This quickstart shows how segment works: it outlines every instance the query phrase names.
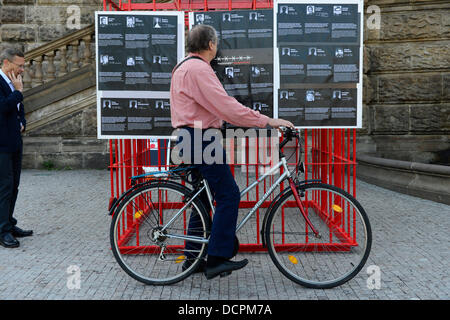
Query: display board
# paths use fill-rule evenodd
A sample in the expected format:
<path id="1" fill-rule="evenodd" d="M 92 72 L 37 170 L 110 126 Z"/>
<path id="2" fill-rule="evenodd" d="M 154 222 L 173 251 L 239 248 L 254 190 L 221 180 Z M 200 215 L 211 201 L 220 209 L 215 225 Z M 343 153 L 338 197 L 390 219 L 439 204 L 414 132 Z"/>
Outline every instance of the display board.
<path id="1" fill-rule="evenodd" d="M 184 57 L 184 12 L 118 12 L 104 11 L 95 13 L 96 27 L 97 91 L 97 105 L 98 139 L 147 138 L 151 136 L 156 138 L 169 137 L 173 131 L 170 116 L 170 89 L 171 73 L 176 64 Z"/>
<path id="2" fill-rule="evenodd" d="M 189 25 L 208 24 L 217 29 L 219 40 L 218 56 L 211 64 L 227 93 L 246 106 L 268 116 L 290 120 L 299 128 L 360 128 L 362 124 L 362 36 L 363 0 L 330 1 L 281 0 L 273 4 L 275 9 L 189 12 Z M 173 132 L 170 116 L 170 89 L 171 73 L 174 67 L 185 55 L 184 13 L 176 11 L 134 11 L 122 12 L 105 11 L 96 13 L 97 105 L 98 139 L 166 138 Z"/>
<path id="3" fill-rule="evenodd" d="M 274 117 L 273 100 L 273 91 L 273 10 L 234 10 L 232 11 L 198 12 L 190 12 L 189 18 L 190 28 L 198 24 L 205 24 L 213 26 L 217 32 L 219 40 L 217 57 L 210 63 L 228 94 L 234 97 L 244 105 L 270 117 Z"/>
<path id="4" fill-rule="evenodd" d="M 274 5 L 274 32 L 275 36 L 274 45 L 274 85 L 277 95 L 273 105 L 277 117 L 289 120 L 297 127 L 306 128 L 360 128 L 362 124 L 362 42 L 363 4 L 362 0 L 334 1 L 326 1 L 280 0 Z"/>

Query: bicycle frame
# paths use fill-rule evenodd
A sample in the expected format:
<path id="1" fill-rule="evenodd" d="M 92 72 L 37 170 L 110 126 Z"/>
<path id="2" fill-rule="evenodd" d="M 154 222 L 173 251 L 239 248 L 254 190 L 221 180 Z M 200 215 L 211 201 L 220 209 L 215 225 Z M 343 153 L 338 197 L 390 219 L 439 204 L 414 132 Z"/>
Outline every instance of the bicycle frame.
<path id="1" fill-rule="evenodd" d="M 241 198 L 263 181 L 269 176 L 273 174 L 281 167 L 285 168 L 284 172 L 274 183 L 262 197 L 249 212 L 242 220 L 236 228 L 237 233 L 245 224 L 257 210 L 266 199 L 272 194 L 276 187 L 278 187 L 281 183 L 283 181 L 287 178 L 291 177 L 290 171 L 288 170 L 287 163 L 285 157 L 282 157 L 280 162 L 274 166 L 267 172 L 249 186 L 242 191 L 241 192 Z"/>
<path id="2" fill-rule="evenodd" d="M 297 189 L 289 171 L 285 157 L 281 157 L 281 161 L 272 167 L 263 175 L 246 188 L 239 193 L 241 198 L 263 181 L 269 176 L 273 174 L 282 167 L 284 168 L 284 172 L 274 183 L 255 205 L 244 217 L 236 228 L 236 233 L 240 230 L 259 208 L 261 205 L 285 179 L 289 179 L 289 185 L 294 194 L 297 204 L 301 213 L 310 227 L 314 234 L 318 237 L 318 231 L 316 230 L 306 214 L 302 203 L 298 194 Z M 212 195 L 206 180 L 203 178 L 203 185 L 195 194 L 174 216 L 168 223 L 164 225 L 161 231 L 164 231 L 174 221 L 179 217 L 182 213 L 203 190 L 206 190 L 209 202 L 210 202 L 211 208 L 214 208 Z M 208 243 L 208 239 L 192 236 L 184 236 L 165 234 L 166 237 L 179 239 L 199 243 Z"/>

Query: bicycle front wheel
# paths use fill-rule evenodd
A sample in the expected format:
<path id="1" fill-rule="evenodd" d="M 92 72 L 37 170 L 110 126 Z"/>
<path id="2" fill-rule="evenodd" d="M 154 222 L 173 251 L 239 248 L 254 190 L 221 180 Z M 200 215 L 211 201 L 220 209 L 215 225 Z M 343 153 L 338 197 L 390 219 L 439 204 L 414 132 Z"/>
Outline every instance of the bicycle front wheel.
<path id="1" fill-rule="evenodd" d="M 363 267 L 369 255 L 372 241 L 371 229 L 367 215 L 363 208 L 355 198 L 343 190 L 333 186 L 319 183 L 300 185 L 298 192 L 306 214 L 314 227 L 318 231 L 318 235 L 314 234 L 300 210 L 294 197 L 292 190 L 290 190 L 280 198 L 269 213 L 265 230 L 265 237 L 269 253 L 277 268 L 292 281 L 309 288 L 331 288 L 342 284 L 353 278 Z"/>
<path id="2" fill-rule="evenodd" d="M 111 223 L 110 232 L 111 245 L 114 256 L 121 267 L 125 272 L 135 279 L 146 284 L 155 285 L 166 285 L 175 283 L 184 279 L 194 272 L 201 260 L 206 254 L 207 242 L 186 241 L 187 236 L 206 241 L 210 231 L 210 219 L 201 201 L 197 198 L 189 203 L 192 197 L 191 190 L 177 183 L 169 182 L 156 182 L 137 189 L 121 202 Z"/>

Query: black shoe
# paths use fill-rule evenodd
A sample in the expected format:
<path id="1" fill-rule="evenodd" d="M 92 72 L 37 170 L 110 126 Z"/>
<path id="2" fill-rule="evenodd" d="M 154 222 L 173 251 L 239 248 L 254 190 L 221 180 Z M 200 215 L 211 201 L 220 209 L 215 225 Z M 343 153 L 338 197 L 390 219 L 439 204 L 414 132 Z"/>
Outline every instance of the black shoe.
<path id="1" fill-rule="evenodd" d="M 34 233 L 33 232 L 32 230 L 23 230 L 18 227 L 15 226 L 13 229 L 12 234 L 15 237 L 25 237 L 30 236 Z"/>
<path id="2" fill-rule="evenodd" d="M 14 236 L 10 233 L 6 233 L 0 236 L 0 245 L 1 245 L 7 248 L 16 248 L 20 246 L 20 244 L 18 240 L 14 238 Z"/>
<path id="3" fill-rule="evenodd" d="M 234 261 L 226 260 L 223 262 L 215 266 L 211 267 L 207 266 L 205 271 L 205 275 L 208 280 L 212 279 L 219 275 L 222 277 L 229 275 L 233 271 L 238 270 L 244 267 L 248 264 L 248 259 L 243 259 L 245 260 L 238 261 Z"/>
<path id="4" fill-rule="evenodd" d="M 206 265 L 206 261 L 202 259 L 199 263 L 197 267 L 193 273 L 203 273 L 205 270 Z M 184 271 L 186 270 L 193 264 L 194 260 L 186 260 L 183 265 L 182 267 L 182 271 Z"/>

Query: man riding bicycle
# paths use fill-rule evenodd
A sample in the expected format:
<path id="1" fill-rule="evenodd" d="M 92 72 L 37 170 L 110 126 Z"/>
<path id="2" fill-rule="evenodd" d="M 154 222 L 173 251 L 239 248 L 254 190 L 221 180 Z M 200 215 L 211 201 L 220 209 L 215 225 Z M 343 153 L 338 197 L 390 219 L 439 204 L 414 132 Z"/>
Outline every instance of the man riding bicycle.
<path id="1" fill-rule="evenodd" d="M 197 25 L 188 34 L 187 43 L 188 57 L 176 66 L 173 72 L 170 93 L 172 126 L 189 131 L 191 150 L 198 148 L 201 153 L 209 145 L 203 141 L 200 146 L 194 146 L 194 131 L 198 130 L 201 135 L 208 129 L 213 128 L 218 129 L 222 127 L 224 121 L 240 127 L 258 127 L 263 128 L 268 125 L 277 128 L 281 126 L 293 128 L 293 124 L 287 120 L 270 118 L 241 104 L 234 98 L 228 95 L 210 65 L 211 61 L 216 57 L 218 42 L 217 33 L 213 27 L 206 25 Z M 248 263 L 247 259 L 239 261 L 231 261 L 235 244 L 235 234 L 240 198 L 239 189 L 233 177 L 229 166 L 226 162 L 225 150 L 221 149 L 221 155 L 215 155 L 215 159 L 222 159 L 211 164 L 204 161 L 203 156 L 196 165 L 198 169 L 207 182 L 213 193 L 216 204 L 208 247 L 208 255 L 206 265 L 201 265 L 197 271 L 204 271 L 207 278 L 211 279 L 219 275 L 225 275 L 242 268 Z M 193 215 L 189 222 L 189 229 L 193 229 L 198 222 Z M 191 262 L 186 260 L 184 268 L 190 267 Z M 194 163 L 193 151 L 190 163 Z"/>

